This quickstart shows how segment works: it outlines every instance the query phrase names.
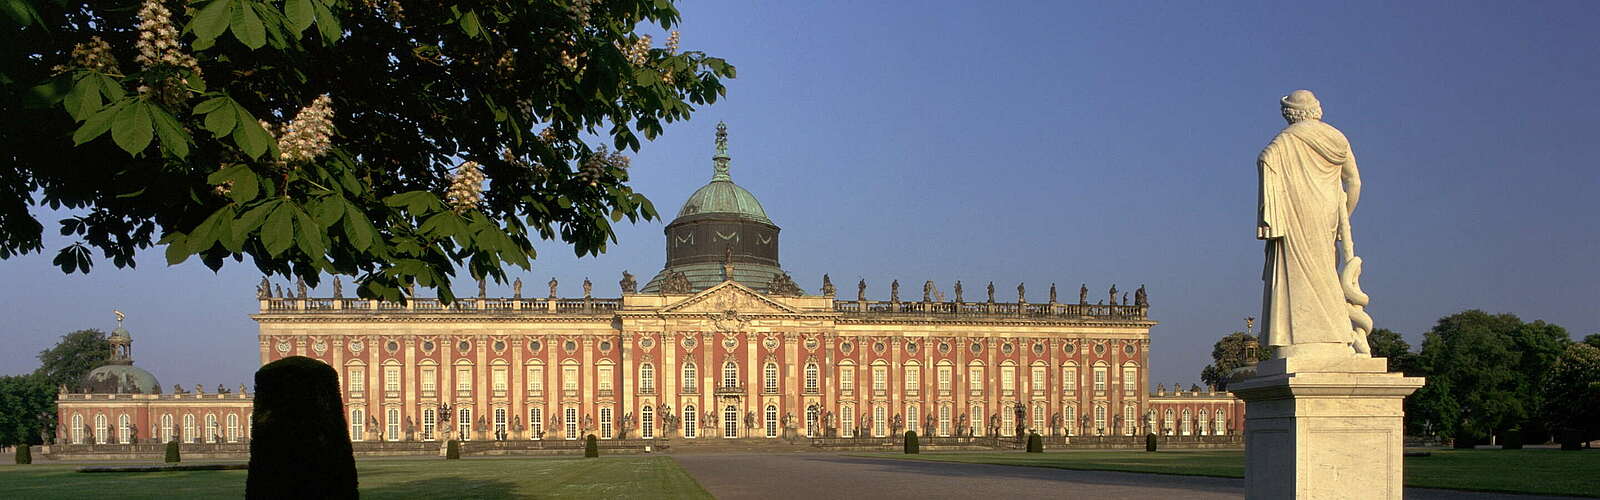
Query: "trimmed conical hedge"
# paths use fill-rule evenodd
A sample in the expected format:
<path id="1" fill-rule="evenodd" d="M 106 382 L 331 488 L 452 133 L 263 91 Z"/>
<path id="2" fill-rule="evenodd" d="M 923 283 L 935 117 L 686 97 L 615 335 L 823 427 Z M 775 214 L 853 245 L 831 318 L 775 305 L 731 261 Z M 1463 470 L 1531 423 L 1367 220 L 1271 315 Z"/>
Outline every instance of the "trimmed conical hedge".
<path id="1" fill-rule="evenodd" d="M 599 456 L 597 439 L 593 434 L 589 434 L 585 439 L 585 447 L 584 456 L 588 458 L 594 458 Z"/>
<path id="2" fill-rule="evenodd" d="M 904 454 L 920 454 L 920 449 L 919 439 L 916 432 L 908 430 L 904 435 Z"/>
<path id="3" fill-rule="evenodd" d="M 452 439 L 447 442 L 445 459 L 460 459 L 460 448 L 459 441 Z"/>
<path id="4" fill-rule="evenodd" d="M 1147 433 L 1145 440 L 1145 450 L 1148 452 L 1153 452 L 1157 451 L 1157 444 L 1158 440 L 1156 435 L 1153 433 Z"/>
<path id="5" fill-rule="evenodd" d="M 250 499 L 317 498 L 357 498 L 357 476 L 336 373 L 328 364 L 306 357 L 294 356 L 267 364 L 256 372 L 251 454 L 245 496 Z"/>
<path id="6" fill-rule="evenodd" d="M 177 463 L 181 462 L 180 442 L 175 439 L 165 444 L 165 454 L 164 461 L 167 463 Z"/>
<path id="7" fill-rule="evenodd" d="M 31 452 L 30 445 L 26 444 L 20 444 L 16 446 L 15 455 L 15 463 L 19 465 L 31 464 Z"/>
<path id="8" fill-rule="evenodd" d="M 1029 434 L 1026 448 L 1026 452 L 1033 453 L 1042 453 L 1043 449 L 1042 436 L 1036 432 L 1034 432 Z"/>

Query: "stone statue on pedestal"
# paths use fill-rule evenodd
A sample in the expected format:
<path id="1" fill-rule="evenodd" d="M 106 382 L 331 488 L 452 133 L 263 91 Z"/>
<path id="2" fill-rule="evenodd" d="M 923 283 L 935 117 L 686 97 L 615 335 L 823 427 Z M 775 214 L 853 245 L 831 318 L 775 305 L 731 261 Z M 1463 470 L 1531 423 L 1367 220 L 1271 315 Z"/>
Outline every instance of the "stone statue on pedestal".
<path id="1" fill-rule="evenodd" d="M 520 276 L 513 281 L 513 296 L 518 299 L 522 298 L 522 291 L 523 283 Z"/>
<path id="2" fill-rule="evenodd" d="M 858 283 L 858 301 L 866 301 L 864 294 L 867 286 L 863 278 Z"/>
<path id="3" fill-rule="evenodd" d="M 635 278 L 632 274 L 625 270 L 622 274 L 622 278 L 619 282 L 619 286 L 623 294 L 631 294 L 636 293 L 637 286 L 637 282 Z"/>
<path id="4" fill-rule="evenodd" d="M 592 298 L 592 282 L 586 277 L 582 285 L 583 293 L 584 293 L 583 298 Z"/>
<path id="5" fill-rule="evenodd" d="M 1057 288 L 1055 283 L 1052 283 L 1049 290 L 1049 303 L 1053 304 L 1057 303 Z"/>
<path id="6" fill-rule="evenodd" d="M 305 299 L 308 295 L 308 288 L 306 283 L 302 277 L 296 277 L 296 285 L 298 298 Z"/>
<path id="7" fill-rule="evenodd" d="M 899 287 L 898 280 L 893 280 L 891 284 L 891 291 L 890 302 L 899 302 L 899 292 L 898 294 Z"/>
<path id="8" fill-rule="evenodd" d="M 1025 283 L 1019 283 L 1017 288 L 1018 296 L 1018 303 L 1026 303 L 1025 292 Z"/>
<path id="9" fill-rule="evenodd" d="M 836 293 L 836 289 L 828 274 L 824 274 L 821 292 L 823 296 L 834 296 Z"/>
<path id="10" fill-rule="evenodd" d="M 1117 305 L 1118 289 L 1114 283 L 1109 290 L 1109 296 L 1108 303 L 1111 305 Z"/>
<path id="11" fill-rule="evenodd" d="M 1088 290 L 1085 283 L 1080 285 L 1080 291 L 1078 303 L 1081 305 L 1087 305 L 1087 298 Z"/>
<path id="12" fill-rule="evenodd" d="M 333 298 L 343 298 L 342 280 L 339 277 L 335 276 L 333 282 Z"/>
<path id="13" fill-rule="evenodd" d="M 272 297 L 271 285 L 267 277 L 263 276 L 261 281 L 257 288 L 257 295 L 258 299 L 266 299 Z"/>
<path id="14" fill-rule="evenodd" d="M 995 303 L 994 293 L 995 294 L 993 282 L 991 280 L 987 286 L 987 303 Z"/>
<path id="15" fill-rule="evenodd" d="M 558 279 L 552 277 L 548 283 L 549 293 L 548 298 L 552 299 L 557 298 Z"/>
<path id="16" fill-rule="evenodd" d="M 1265 286 L 1261 333 L 1267 345 L 1277 347 L 1278 358 L 1301 356 L 1322 357 L 1369 353 L 1365 336 L 1372 328 L 1371 318 L 1362 310 L 1369 300 L 1358 285 L 1362 262 L 1354 253 L 1350 217 L 1356 207 L 1361 189 L 1359 172 L 1349 141 L 1339 130 L 1323 122 L 1320 101 L 1308 90 L 1297 90 L 1280 99 L 1282 115 L 1289 123 L 1258 156 L 1259 187 L 1257 237 L 1266 241 Z M 1339 254 L 1327 251 L 1337 246 Z"/>
<path id="17" fill-rule="evenodd" d="M 963 287 L 962 283 L 959 279 L 954 285 L 955 302 L 959 303 L 963 303 Z"/>

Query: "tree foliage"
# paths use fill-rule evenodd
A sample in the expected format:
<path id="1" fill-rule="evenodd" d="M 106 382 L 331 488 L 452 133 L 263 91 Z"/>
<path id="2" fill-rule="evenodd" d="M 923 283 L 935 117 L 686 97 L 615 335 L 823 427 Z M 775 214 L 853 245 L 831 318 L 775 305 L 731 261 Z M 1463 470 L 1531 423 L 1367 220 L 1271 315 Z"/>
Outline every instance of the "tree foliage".
<path id="1" fill-rule="evenodd" d="M 53 432 L 51 424 L 55 408 L 55 388 L 43 376 L 35 375 L 0 376 L 0 445 L 9 446 L 28 444 L 43 444 L 43 436 Z"/>
<path id="2" fill-rule="evenodd" d="M 628 159 L 610 150 L 633 150 L 726 92 L 720 80 L 734 76 L 733 66 L 699 51 L 678 51 L 676 31 L 662 48 L 639 28 L 672 30 L 680 16 L 670 0 L 540 0 L 528 2 L 356 2 L 345 0 L 128 0 L 97 2 L 5 0 L 0 40 L 0 163 L 0 258 L 44 250 L 39 209 L 66 209 L 58 231 L 77 241 L 59 250 L 55 263 L 66 272 L 88 272 L 98 252 L 118 267 L 133 266 L 136 250 L 162 244 L 172 265 L 196 257 L 211 269 L 247 258 L 266 274 L 301 277 L 314 286 L 324 272 L 358 277 L 361 296 L 399 299 L 409 283 L 435 288 L 448 301 L 450 280 L 460 266 L 472 276 L 504 280 L 503 266 L 529 267 L 534 238 L 564 241 L 579 255 L 602 253 L 615 236 L 611 223 L 657 217 L 651 202 L 629 186 Z"/>
<path id="3" fill-rule="evenodd" d="M 1600 439 L 1600 349 L 1585 342 L 1568 346 L 1551 369 L 1543 387 L 1544 396 L 1542 413 L 1552 431 L 1575 431 L 1581 434 L 1583 441 Z"/>
<path id="4" fill-rule="evenodd" d="M 1230 377 L 1234 369 L 1247 365 L 1249 361 L 1247 354 L 1247 343 L 1256 338 L 1244 332 L 1233 332 L 1216 342 L 1212 351 L 1213 363 L 1202 369 L 1201 380 L 1207 384 L 1214 386 L 1220 391 L 1225 391 Z M 1256 353 L 1256 361 L 1270 360 L 1271 354 L 1269 349 L 1258 345 Z"/>
<path id="5" fill-rule="evenodd" d="M 1538 388 L 1557 356 L 1570 341 L 1564 328 L 1539 321 L 1525 323 L 1513 314 L 1491 314 L 1478 310 L 1469 310 L 1440 319 L 1426 335 L 1417 362 L 1419 373 L 1428 376 L 1427 384 L 1410 398 L 1407 410 L 1411 429 L 1445 438 L 1480 440 L 1498 431 L 1519 427 L 1524 438 L 1541 442 L 1546 434 L 1538 414 L 1543 396 Z"/>
<path id="6" fill-rule="evenodd" d="M 84 376 L 90 371 L 104 364 L 110 358 L 110 344 L 106 333 L 97 329 L 87 329 L 66 333 L 55 346 L 38 354 L 41 365 L 34 373 L 42 376 L 46 384 L 53 389 L 63 384 L 73 390 L 79 389 Z"/>
<path id="7" fill-rule="evenodd" d="M 1411 346 L 1399 333 L 1379 327 L 1368 334 L 1368 342 L 1372 357 L 1380 357 L 1388 359 L 1388 371 L 1393 372 L 1400 372 L 1409 375 L 1416 375 L 1416 354 L 1411 351 Z"/>

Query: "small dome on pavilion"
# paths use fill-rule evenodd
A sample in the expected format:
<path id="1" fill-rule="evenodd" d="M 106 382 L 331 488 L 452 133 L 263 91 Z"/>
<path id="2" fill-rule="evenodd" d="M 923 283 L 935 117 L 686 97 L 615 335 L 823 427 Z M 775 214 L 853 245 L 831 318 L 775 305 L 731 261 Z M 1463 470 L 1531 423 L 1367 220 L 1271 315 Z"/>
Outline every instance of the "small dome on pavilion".
<path id="1" fill-rule="evenodd" d="M 768 224 L 772 224 L 761 204 L 753 194 L 733 182 L 729 173 L 729 164 L 730 158 L 728 154 L 726 124 L 719 123 L 717 129 L 717 149 L 714 159 L 714 173 L 711 182 L 699 189 L 686 200 L 678 214 L 678 218 L 701 214 L 729 214 Z"/>

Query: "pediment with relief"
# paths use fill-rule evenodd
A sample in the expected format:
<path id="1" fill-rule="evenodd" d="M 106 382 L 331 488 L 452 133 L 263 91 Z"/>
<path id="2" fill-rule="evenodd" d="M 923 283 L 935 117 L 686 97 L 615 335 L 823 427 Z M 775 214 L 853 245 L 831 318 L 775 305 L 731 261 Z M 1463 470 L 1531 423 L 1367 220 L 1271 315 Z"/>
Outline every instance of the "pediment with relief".
<path id="1" fill-rule="evenodd" d="M 682 301 L 663 308 L 660 313 L 704 313 L 721 315 L 731 311 L 743 315 L 780 314 L 796 314 L 798 311 L 784 304 L 774 301 L 743 285 L 732 281 L 726 281 L 701 292 Z"/>

